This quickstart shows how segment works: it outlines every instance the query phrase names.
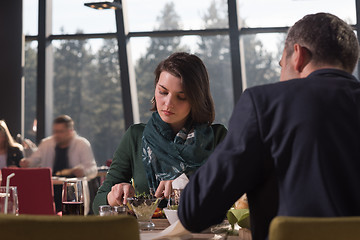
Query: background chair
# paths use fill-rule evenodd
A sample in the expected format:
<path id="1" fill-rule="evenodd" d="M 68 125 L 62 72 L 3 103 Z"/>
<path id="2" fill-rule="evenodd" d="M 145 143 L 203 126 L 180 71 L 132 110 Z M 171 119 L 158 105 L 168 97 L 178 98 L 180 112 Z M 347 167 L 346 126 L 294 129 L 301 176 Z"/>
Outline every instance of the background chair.
<path id="1" fill-rule="evenodd" d="M 50 216 L 20 215 L 19 216 L 9 215 L 0 215 L 1 239 L 24 240 L 53 240 L 74 239 L 78 240 L 101 239 L 114 239 L 135 240 L 139 240 L 139 231 L 137 221 L 135 217 L 122 215 L 105 217 L 93 216 L 64 216 L 66 217 Z"/>
<path id="2" fill-rule="evenodd" d="M 1 172 L 2 174 L 2 180 L 1 182 L 2 186 L 6 186 L 6 179 L 9 174 L 15 173 L 15 176 L 11 178 L 10 182 L 10 186 L 17 186 L 19 207 L 19 214 L 31 214 L 52 215 L 56 214 L 55 209 L 54 200 L 53 187 L 50 168 L 29 168 L 25 169 L 17 168 L 3 168 Z"/>
<path id="3" fill-rule="evenodd" d="M 352 240 L 356 240 L 360 239 L 360 217 L 334 217 L 330 218 L 324 217 L 275 217 L 272 221 L 270 225 L 269 236 L 269 240 L 337 240 L 341 239 Z"/>

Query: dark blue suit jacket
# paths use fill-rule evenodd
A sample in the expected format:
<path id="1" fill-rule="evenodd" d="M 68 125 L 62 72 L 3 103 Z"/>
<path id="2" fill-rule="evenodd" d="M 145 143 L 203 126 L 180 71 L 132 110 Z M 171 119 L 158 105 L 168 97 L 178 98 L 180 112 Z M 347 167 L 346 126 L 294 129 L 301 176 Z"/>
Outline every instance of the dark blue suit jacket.
<path id="1" fill-rule="evenodd" d="M 216 149 L 205 164 L 193 175 L 181 198 L 179 210 L 180 220 L 187 229 L 193 231 L 201 231 L 213 224 L 221 222 L 229 208 L 243 193 L 247 193 L 250 209 L 253 239 L 266 239 L 270 221 L 275 215 L 292 216 L 343 216 L 360 215 L 360 83 L 351 75 L 343 71 L 332 69 L 322 69 L 312 73 L 306 78 L 250 88 L 243 93 L 235 108 L 229 124 L 229 130 L 225 139 Z"/>

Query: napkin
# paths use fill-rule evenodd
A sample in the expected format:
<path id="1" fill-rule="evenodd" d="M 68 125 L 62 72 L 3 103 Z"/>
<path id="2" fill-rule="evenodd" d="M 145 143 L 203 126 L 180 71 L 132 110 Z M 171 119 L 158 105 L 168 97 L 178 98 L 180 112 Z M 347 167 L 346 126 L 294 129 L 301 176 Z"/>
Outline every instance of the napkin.
<path id="1" fill-rule="evenodd" d="M 187 184 L 188 184 L 189 180 L 187 176 L 183 173 L 172 182 L 172 188 L 175 189 L 184 189 Z"/>
<path id="2" fill-rule="evenodd" d="M 145 232 L 140 234 L 140 239 L 143 240 L 156 240 L 173 239 L 177 239 L 182 240 L 187 239 L 191 239 L 191 233 L 185 229 L 179 220 L 178 220 L 173 224 L 171 225 L 167 228 L 160 232 L 156 233 L 145 233 Z"/>

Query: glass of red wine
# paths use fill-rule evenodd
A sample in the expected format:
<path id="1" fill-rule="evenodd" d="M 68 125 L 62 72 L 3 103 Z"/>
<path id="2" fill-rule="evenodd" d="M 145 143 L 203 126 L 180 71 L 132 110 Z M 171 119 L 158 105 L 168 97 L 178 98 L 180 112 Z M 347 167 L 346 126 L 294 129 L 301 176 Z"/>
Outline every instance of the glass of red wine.
<path id="1" fill-rule="evenodd" d="M 62 215 L 84 215 L 84 192 L 82 180 L 67 180 L 63 183 L 62 198 Z"/>

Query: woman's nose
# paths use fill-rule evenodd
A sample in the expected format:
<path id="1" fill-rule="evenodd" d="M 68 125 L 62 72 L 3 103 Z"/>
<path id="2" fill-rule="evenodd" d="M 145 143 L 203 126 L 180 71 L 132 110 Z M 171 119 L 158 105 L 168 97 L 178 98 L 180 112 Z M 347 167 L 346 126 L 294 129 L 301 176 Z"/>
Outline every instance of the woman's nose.
<path id="1" fill-rule="evenodd" d="M 169 93 L 165 100 L 165 105 L 169 107 L 173 107 L 173 101 L 171 96 L 170 95 Z"/>

